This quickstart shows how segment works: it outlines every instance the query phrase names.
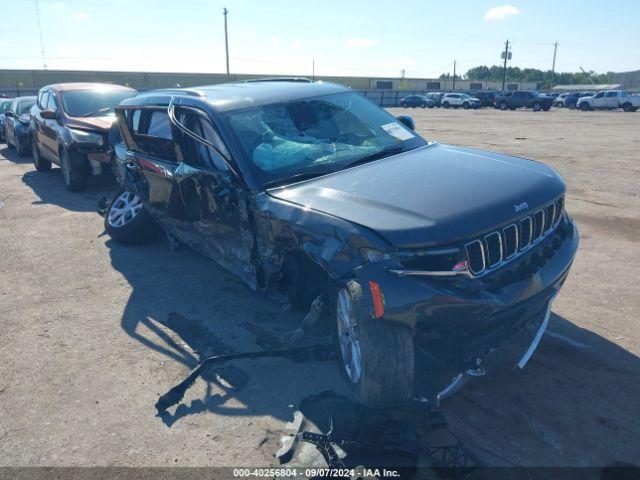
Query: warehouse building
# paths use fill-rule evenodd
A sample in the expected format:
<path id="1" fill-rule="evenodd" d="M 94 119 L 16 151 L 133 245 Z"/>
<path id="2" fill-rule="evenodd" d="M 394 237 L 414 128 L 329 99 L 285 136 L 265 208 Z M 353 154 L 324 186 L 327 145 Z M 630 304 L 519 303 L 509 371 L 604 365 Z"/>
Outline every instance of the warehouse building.
<path id="1" fill-rule="evenodd" d="M 34 94 L 41 87 L 52 83 L 71 82 L 101 82 L 119 84 L 129 86 L 141 91 L 159 88 L 197 86 L 267 77 L 271 75 L 234 74 L 229 76 L 222 74 L 145 72 L 85 71 L 46 70 L 0 70 L 0 94 L 7 96 Z M 455 85 L 452 78 L 442 79 L 408 78 L 389 78 L 317 76 L 316 80 L 328 81 L 342 84 L 359 91 L 387 91 L 410 92 L 439 91 L 460 91 L 501 90 L 501 82 L 463 80 L 456 78 Z M 521 83 L 507 82 L 507 90 L 536 89 L 536 83 Z"/>

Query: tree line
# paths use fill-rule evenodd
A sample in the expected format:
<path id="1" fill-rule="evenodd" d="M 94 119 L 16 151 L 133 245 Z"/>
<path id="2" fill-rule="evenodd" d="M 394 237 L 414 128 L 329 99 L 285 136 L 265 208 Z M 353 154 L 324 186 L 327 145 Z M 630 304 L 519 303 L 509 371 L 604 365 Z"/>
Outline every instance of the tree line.
<path id="1" fill-rule="evenodd" d="M 539 88 L 550 88 L 555 85 L 574 84 L 586 84 L 590 83 L 589 78 L 582 72 L 558 72 L 554 73 L 550 70 L 545 71 L 532 68 L 508 67 L 506 75 L 507 81 L 516 82 L 536 82 Z M 495 65 L 490 67 L 482 65 L 469 69 L 461 78 L 470 80 L 487 81 L 502 81 L 503 75 L 503 66 Z M 595 83 L 600 84 L 612 83 L 613 72 L 599 74 L 589 70 L 589 74 Z M 439 77 L 442 79 L 451 78 L 450 74 L 444 74 Z"/>

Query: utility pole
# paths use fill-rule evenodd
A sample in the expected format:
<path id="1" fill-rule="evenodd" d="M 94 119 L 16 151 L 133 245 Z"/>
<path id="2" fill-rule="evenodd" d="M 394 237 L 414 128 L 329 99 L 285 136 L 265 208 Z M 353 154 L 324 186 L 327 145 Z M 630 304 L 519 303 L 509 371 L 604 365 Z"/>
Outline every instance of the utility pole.
<path id="1" fill-rule="evenodd" d="M 507 61 L 511 56 L 511 54 L 509 50 L 509 40 L 507 39 L 505 46 L 505 50 L 502 55 L 504 59 L 503 72 L 502 88 L 502 92 L 505 92 L 506 77 L 507 65 Z"/>
<path id="2" fill-rule="evenodd" d="M 315 59 L 312 59 L 312 81 L 316 82 L 315 81 Z"/>
<path id="3" fill-rule="evenodd" d="M 452 87 L 452 91 L 455 91 L 456 75 L 456 62 L 454 59 L 453 70 L 453 78 Z"/>
<path id="4" fill-rule="evenodd" d="M 227 76 L 230 76 L 229 61 L 228 37 L 227 28 L 227 17 L 228 11 L 225 6 L 224 8 L 223 6 L 224 24 L 225 39 L 226 61 L 226 70 Z"/>
<path id="5" fill-rule="evenodd" d="M 585 71 L 583 67 L 579 67 L 583 73 L 585 75 L 592 85 L 596 85 L 591 76 Z"/>
<path id="6" fill-rule="evenodd" d="M 556 57 L 558 43 L 557 40 L 554 44 L 554 49 L 552 67 L 552 73 L 553 77 L 555 75 Z"/>
<path id="7" fill-rule="evenodd" d="M 43 64 L 43 69 L 47 69 L 45 54 L 44 44 L 43 40 L 41 23 L 39 6 L 38 1 L 39 0 L 35 0 L 35 6 L 37 17 L 37 21 L 41 51 L 42 60 Z"/>

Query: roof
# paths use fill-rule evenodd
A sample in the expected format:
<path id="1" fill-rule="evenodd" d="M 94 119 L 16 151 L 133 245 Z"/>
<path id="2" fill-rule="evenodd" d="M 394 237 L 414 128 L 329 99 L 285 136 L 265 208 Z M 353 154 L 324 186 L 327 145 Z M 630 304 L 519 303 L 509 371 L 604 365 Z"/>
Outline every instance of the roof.
<path id="1" fill-rule="evenodd" d="M 300 82 L 278 82 L 253 82 L 233 83 L 199 87 L 194 88 L 202 93 L 213 107 L 220 111 L 227 111 L 270 104 L 280 102 L 287 101 L 328 94 L 346 92 L 351 91 L 347 87 L 331 83 L 316 82 L 312 83 Z"/>
<path id="2" fill-rule="evenodd" d="M 135 89 L 121 85 L 104 83 L 82 82 L 75 82 L 71 83 L 61 83 L 48 85 L 42 88 L 50 88 L 60 92 L 62 91 L 83 90 L 120 90 L 135 91 Z"/>
<path id="3" fill-rule="evenodd" d="M 558 85 L 552 88 L 553 91 L 588 91 L 611 90 L 617 90 L 622 89 L 622 84 L 572 84 L 570 85 Z"/>
<path id="4" fill-rule="evenodd" d="M 258 82 L 242 82 L 185 88 L 163 89 L 142 92 L 135 97 L 124 100 L 120 105 L 125 106 L 135 106 L 143 99 L 154 102 L 167 102 L 173 96 L 199 97 L 206 101 L 215 109 L 222 112 L 294 100 L 335 93 L 350 92 L 349 88 L 332 83 L 316 82 L 311 83 L 303 82 L 262 81 Z"/>

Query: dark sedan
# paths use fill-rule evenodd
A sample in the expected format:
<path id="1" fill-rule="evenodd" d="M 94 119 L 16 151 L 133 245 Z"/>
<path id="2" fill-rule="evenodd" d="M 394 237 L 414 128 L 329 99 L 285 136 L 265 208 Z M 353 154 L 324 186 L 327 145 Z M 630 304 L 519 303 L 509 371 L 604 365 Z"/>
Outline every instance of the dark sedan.
<path id="1" fill-rule="evenodd" d="M 61 166 L 65 185 L 70 190 L 79 190 L 85 187 L 89 175 L 97 175 L 103 172 L 103 167 L 110 165 L 111 157 L 107 137 L 115 118 L 114 108 L 123 100 L 135 95 L 136 91 L 127 87 L 108 84 L 90 83 L 69 83 L 49 85 L 40 89 L 37 102 L 32 114 L 32 148 L 34 164 L 38 172 L 51 170 L 52 162 Z"/>
<path id="2" fill-rule="evenodd" d="M 9 148 L 16 148 L 20 156 L 27 156 L 30 152 L 30 133 L 29 129 L 30 121 L 30 109 L 35 105 L 36 97 L 30 96 L 18 97 L 13 100 L 9 109 L 5 111 L 4 128 L 4 138 Z"/>
<path id="3" fill-rule="evenodd" d="M 405 97 L 400 100 L 400 106 L 406 108 L 410 107 L 433 108 L 435 104 L 434 100 L 424 95 L 410 95 Z"/>
<path id="4" fill-rule="evenodd" d="M 11 106 L 13 99 L 11 98 L 0 98 L 0 141 L 5 141 L 4 123 L 5 119 L 5 113 Z"/>
<path id="5" fill-rule="evenodd" d="M 552 168 L 531 160 L 426 141 L 414 131 L 409 116 L 394 117 L 348 88 L 329 83 L 264 82 L 227 84 L 173 92 L 150 92 L 125 101 L 116 109 L 126 148 L 124 189 L 116 194 L 105 213 L 105 229 L 119 242 L 139 243 L 149 241 L 163 228 L 175 242 L 192 246 L 244 280 L 249 287 L 287 298 L 296 307 L 322 306 L 333 332 L 340 367 L 357 401 L 377 407 L 403 401 L 411 396 L 415 375 L 435 377 L 444 372 L 451 381 L 442 383 L 441 398 L 467 377 L 484 374 L 484 361 L 498 346 L 526 339 L 518 365 L 522 369 L 535 350 L 549 320 L 551 304 L 567 276 L 578 245 L 578 232 L 564 208 L 565 182 Z M 416 344 L 439 363 L 433 370 L 415 372 L 414 348 Z"/>

